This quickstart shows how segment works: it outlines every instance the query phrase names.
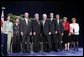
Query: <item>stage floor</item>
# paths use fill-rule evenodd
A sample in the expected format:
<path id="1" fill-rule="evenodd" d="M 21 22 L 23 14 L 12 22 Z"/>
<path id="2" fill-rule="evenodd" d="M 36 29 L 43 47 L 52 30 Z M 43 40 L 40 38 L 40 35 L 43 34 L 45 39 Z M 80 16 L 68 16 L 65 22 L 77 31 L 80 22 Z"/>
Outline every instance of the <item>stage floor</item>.
<path id="1" fill-rule="evenodd" d="M 83 48 L 79 48 L 79 51 L 75 51 L 72 49 L 71 49 L 68 51 L 61 51 L 57 52 L 53 51 L 49 52 L 41 52 L 43 51 L 36 53 L 35 53 L 31 51 L 31 53 L 21 53 L 23 52 L 19 53 L 9 53 L 8 56 L 83 56 Z"/>

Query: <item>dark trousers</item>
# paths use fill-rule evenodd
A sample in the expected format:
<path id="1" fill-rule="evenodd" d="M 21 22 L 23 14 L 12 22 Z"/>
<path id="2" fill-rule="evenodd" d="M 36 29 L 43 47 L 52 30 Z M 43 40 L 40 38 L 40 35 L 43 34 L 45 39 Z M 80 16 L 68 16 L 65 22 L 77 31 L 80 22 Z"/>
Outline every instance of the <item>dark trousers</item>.
<path id="1" fill-rule="evenodd" d="M 70 36 L 71 42 L 75 43 L 74 44 L 74 50 L 76 50 L 77 49 L 78 51 L 78 45 L 79 35 L 72 35 Z"/>
<path id="2" fill-rule="evenodd" d="M 46 51 L 51 51 L 52 49 L 51 37 L 52 36 L 46 35 L 42 35 L 44 36 L 43 41 L 43 50 Z"/>
<path id="3" fill-rule="evenodd" d="M 21 49 L 20 44 L 20 35 L 14 35 L 13 39 L 12 40 L 13 42 L 12 47 L 12 51 L 15 52 L 20 52 L 20 47 Z"/>
<path id="4" fill-rule="evenodd" d="M 2 56 L 6 56 L 7 54 L 7 34 L 1 33 L 1 54 Z"/>
<path id="5" fill-rule="evenodd" d="M 39 52 L 40 50 L 40 36 L 39 35 L 35 35 L 34 37 L 33 35 L 33 48 L 34 52 Z"/>
<path id="6" fill-rule="evenodd" d="M 53 34 L 55 35 L 51 35 L 52 39 L 52 43 L 53 49 L 54 51 L 58 51 L 58 40 L 57 35 Z"/>
<path id="7" fill-rule="evenodd" d="M 22 52 L 28 52 L 29 54 L 30 50 L 30 36 L 28 35 L 23 35 L 22 38 Z"/>
<path id="8" fill-rule="evenodd" d="M 58 33 L 56 36 L 58 39 L 58 49 L 62 50 L 62 42 L 61 44 L 62 39 L 62 35 Z"/>

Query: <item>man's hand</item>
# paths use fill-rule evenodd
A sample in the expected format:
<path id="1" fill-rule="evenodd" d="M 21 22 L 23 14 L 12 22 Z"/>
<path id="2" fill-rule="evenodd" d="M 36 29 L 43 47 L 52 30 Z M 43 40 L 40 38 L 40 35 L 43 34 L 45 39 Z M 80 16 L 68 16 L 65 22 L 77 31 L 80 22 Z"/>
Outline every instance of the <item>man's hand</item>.
<path id="1" fill-rule="evenodd" d="M 49 32 L 49 35 L 51 35 L 51 32 Z"/>
<path id="2" fill-rule="evenodd" d="M 30 37 L 32 34 L 32 32 L 30 32 Z"/>
<path id="3" fill-rule="evenodd" d="M 57 34 L 57 31 L 55 31 L 55 34 Z"/>
<path id="4" fill-rule="evenodd" d="M 34 32 L 33 35 L 36 35 L 36 32 Z"/>
<path id="5" fill-rule="evenodd" d="M 21 32 L 21 36 L 23 36 L 23 32 Z"/>
<path id="6" fill-rule="evenodd" d="M 63 43 L 63 41 L 60 42 Z"/>
<path id="7" fill-rule="evenodd" d="M 64 34 L 65 33 L 60 34 L 63 36 Z"/>

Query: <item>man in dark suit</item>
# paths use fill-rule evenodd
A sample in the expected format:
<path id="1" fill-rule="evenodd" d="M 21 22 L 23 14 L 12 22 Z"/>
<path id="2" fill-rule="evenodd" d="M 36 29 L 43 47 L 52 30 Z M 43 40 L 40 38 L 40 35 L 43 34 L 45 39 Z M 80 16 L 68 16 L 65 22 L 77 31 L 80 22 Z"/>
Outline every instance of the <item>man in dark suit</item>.
<path id="1" fill-rule="evenodd" d="M 54 13 L 50 13 L 50 30 L 51 34 L 52 46 L 52 50 L 57 51 L 58 51 L 58 42 L 57 44 L 58 39 L 56 37 L 55 32 L 56 28 L 55 24 Z"/>
<path id="2" fill-rule="evenodd" d="M 55 24 L 56 29 L 55 27 L 56 30 L 55 31 L 56 36 L 54 36 L 58 38 L 58 49 L 62 50 L 62 44 L 61 46 L 62 42 L 63 30 L 62 20 L 60 20 L 60 17 L 58 13 L 55 17 L 56 17 Z"/>
<path id="3" fill-rule="evenodd" d="M 34 18 L 36 19 L 32 20 L 32 27 L 33 39 L 33 48 L 34 52 L 39 52 L 40 50 L 40 40 L 39 42 L 40 38 L 40 27 L 39 14 L 37 12 L 34 16 L 36 17 Z"/>
<path id="4" fill-rule="evenodd" d="M 30 41 L 30 35 L 32 35 L 31 22 L 29 19 L 29 14 L 26 12 L 24 15 L 25 18 L 22 20 L 21 21 L 21 29 L 22 41 L 22 50 L 24 54 L 25 51 L 29 53 L 30 51 L 30 43 L 29 45 Z M 27 49 L 28 50 L 25 49 L 26 47 Z"/>
<path id="5" fill-rule="evenodd" d="M 47 16 L 48 15 L 44 14 L 43 15 L 42 28 L 43 40 L 43 50 L 46 51 L 50 52 L 52 49 L 51 38 L 50 34 L 51 35 L 49 23 L 49 20 L 47 20 Z M 47 47 L 47 45 L 48 45 L 48 46 Z M 48 50 L 47 51 L 47 49 L 48 49 Z"/>

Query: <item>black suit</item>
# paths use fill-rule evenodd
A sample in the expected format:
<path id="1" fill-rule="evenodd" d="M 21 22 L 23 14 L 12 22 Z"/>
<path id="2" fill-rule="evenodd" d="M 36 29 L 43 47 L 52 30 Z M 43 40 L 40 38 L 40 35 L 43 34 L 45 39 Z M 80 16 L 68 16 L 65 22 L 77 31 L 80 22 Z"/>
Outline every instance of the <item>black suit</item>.
<path id="1" fill-rule="evenodd" d="M 33 48 L 34 52 L 36 52 L 40 51 L 40 40 L 39 42 L 40 38 L 40 22 L 36 20 L 32 20 L 32 32 L 34 33 L 35 31 L 36 35 L 33 34 Z"/>
<path id="2" fill-rule="evenodd" d="M 51 34 L 52 46 L 53 50 L 57 51 L 58 49 L 58 40 L 55 33 L 56 29 L 55 22 L 54 18 L 52 21 L 50 19 L 50 30 Z"/>
<path id="3" fill-rule="evenodd" d="M 62 42 L 61 44 L 62 39 L 63 27 L 62 22 L 63 21 L 59 20 L 59 25 L 56 19 L 55 21 L 55 26 L 56 30 L 54 31 L 57 31 L 57 34 L 55 34 L 55 37 L 58 38 L 58 47 L 61 51 L 62 49 L 62 44 L 61 46 Z"/>
<path id="4" fill-rule="evenodd" d="M 42 34 L 43 34 L 43 49 L 44 49 L 44 51 L 51 51 L 52 50 L 52 44 L 51 44 L 51 36 L 49 35 L 49 32 L 50 32 L 50 25 L 49 25 L 49 20 L 46 20 L 44 25 L 42 24 Z M 43 22 L 42 22 L 43 23 Z M 47 46 L 48 45 L 48 46 Z"/>
<path id="5" fill-rule="evenodd" d="M 21 20 L 21 32 L 23 32 L 22 41 L 22 51 L 25 52 L 25 51 L 30 52 L 30 43 L 29 45 L 30 41 L 30 32 L 32 31 L 31 26 L 31 22 L 32 21 L 28 20 L 28 26 L 26 23 L 25 19 L 23 20 Z M 27 49 L 28 50 L 25 49 L 26 47 Z M 26 46 L 25 44 L 26 42 Z"/>

